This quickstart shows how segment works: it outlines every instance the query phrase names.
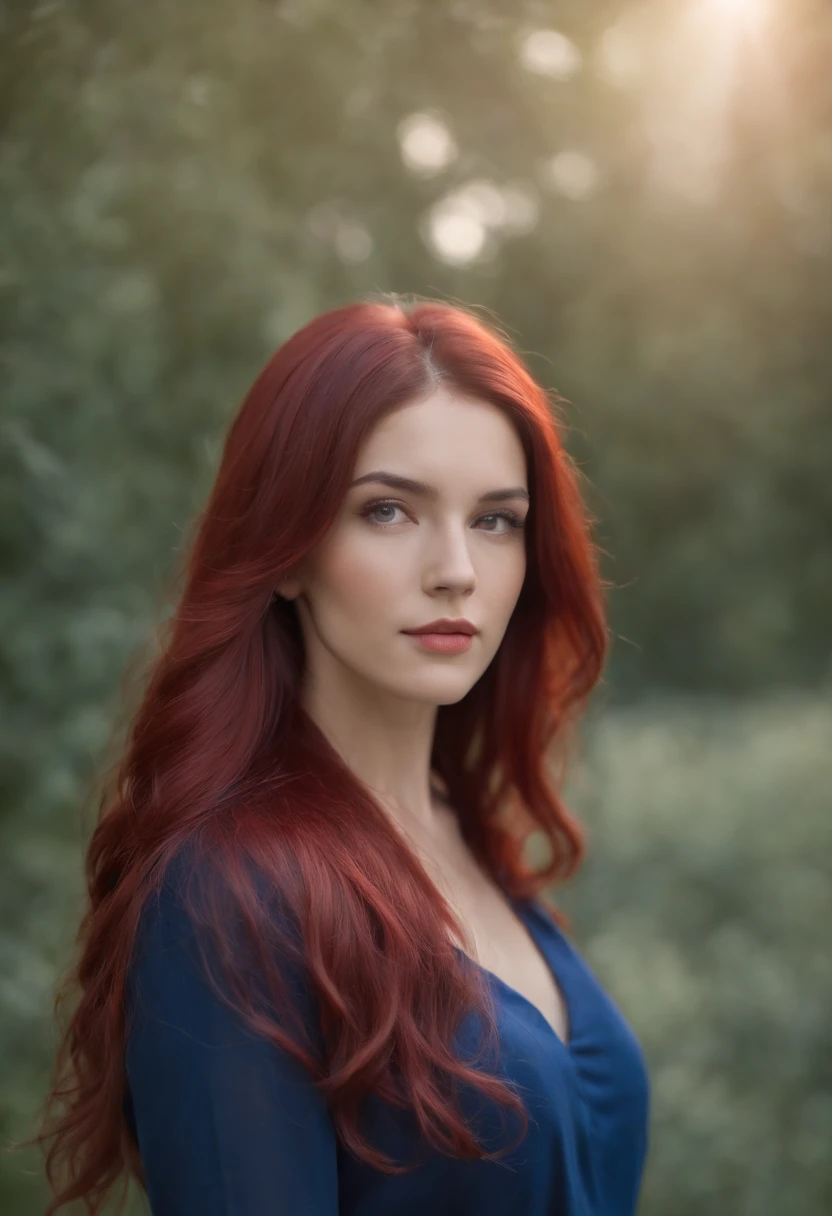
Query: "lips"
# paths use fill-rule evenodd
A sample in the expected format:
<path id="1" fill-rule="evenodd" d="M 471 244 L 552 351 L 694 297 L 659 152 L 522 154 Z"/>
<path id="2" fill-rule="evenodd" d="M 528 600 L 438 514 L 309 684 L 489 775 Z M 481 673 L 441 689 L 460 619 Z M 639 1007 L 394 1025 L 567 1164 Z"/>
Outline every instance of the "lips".
<path id="1" fill-rule="evenodd" d="M 415 629 L 401 631 L 411 635 L 432 634 L 463 634 L 471 636 L 479 632 L 471 622 L 464 619 L 452 620 L 443 619 Z"/>

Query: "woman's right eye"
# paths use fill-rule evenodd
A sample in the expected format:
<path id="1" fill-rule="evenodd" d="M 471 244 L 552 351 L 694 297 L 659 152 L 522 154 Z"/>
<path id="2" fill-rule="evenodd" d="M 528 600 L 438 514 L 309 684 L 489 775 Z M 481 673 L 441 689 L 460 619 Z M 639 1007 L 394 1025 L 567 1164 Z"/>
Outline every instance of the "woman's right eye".
<path id="1" fill-rule="evenodd" d="M 403 510 L 399 504 L 385 500 L 380 500 L 367 504 L 361 511 L 361 516 L 369 519 L 371 523 L 375 526 L 383 527 L 393 522 L 389 515 L 382 520 L 369 518 L 379 511 L 395 512 L 397 510 Z"/>

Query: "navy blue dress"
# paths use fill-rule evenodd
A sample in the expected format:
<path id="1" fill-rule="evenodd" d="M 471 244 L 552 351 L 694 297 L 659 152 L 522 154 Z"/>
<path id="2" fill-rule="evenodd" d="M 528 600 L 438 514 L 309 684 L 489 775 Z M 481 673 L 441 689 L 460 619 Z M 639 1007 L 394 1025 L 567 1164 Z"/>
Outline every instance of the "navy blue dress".
<path id="1" fill-rule="evenodd" d="M 401 1165 L 413 1162 L 418 1140 L 420 1164 L 411 1172 L 392 1177 L 359 1161 L 340 1146 L 326 1105 L 300 1064 L 265 1040 L 258 1038 L 214 994 L 199 968 L 194 937 L 176 888 L 167 879 L 161 897 L 145 905 L 128 984 L 128 1010 L 134 1015 L 125 1050 L 128 1087 L 125 1111 L 138 1142 L 152 1216 L 449 1216 L 632 1216 L 636 1211 L 648 1140 L 649 1082 L 643 1053 L 632 1031 L 591 970 L 539 900 L 515 901 L 512 905 L 550 965 L 568 1008 L 570 1035 L 565 1044 L 534 1004 L 491 972 L 483 969 L 496 999 L 501 1072 L 520 1085 L 530 1119 L 526 1138 L 500 1161 L 462 1161 L 443 1155 L 420 1137 L 412 1114 L 370 1098 L 362 1130 L 372 1145 Z M 462 1092 L 460 1108 L 489 1152 L 519 1136 L 519 1117 L 472 1089 Z M 479 1036 L 472 1020 L 463 1020 L 454 1048 L 472 1061 Z M 486 1055 L 478 1066 L 493 1070 L 494 1060 Z"/>

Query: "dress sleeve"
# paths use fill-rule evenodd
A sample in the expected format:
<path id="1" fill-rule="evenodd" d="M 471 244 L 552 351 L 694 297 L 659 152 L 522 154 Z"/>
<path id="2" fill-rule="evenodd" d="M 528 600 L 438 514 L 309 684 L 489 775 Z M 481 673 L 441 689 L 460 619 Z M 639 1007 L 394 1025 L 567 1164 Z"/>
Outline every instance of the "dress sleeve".
<path id="1" fill-rule="evenodd" d="M 193 927 L 176 889 L 167 881 L 161 892 L 144 907 L 128 981 L 127 1111 L 135 1129 L 152 1216 L 335 1216 L 339 1208 L 335 1130 L 323 1098 L 298 1060 L 258 1035 L 215 994 L 201 965 Z"/>

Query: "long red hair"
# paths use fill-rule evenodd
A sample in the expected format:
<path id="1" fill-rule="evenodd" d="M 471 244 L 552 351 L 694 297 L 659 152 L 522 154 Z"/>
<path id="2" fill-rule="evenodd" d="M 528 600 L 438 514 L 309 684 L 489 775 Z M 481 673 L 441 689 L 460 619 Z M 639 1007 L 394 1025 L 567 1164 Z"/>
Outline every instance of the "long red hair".
<path id="1" fill-rule="evenodd" d="M 481 1014 L 489 1043 L 497 1033 L 486 977 L 456 959 L 448 930 L 463 938 L 462 928 L 384 811 L 303 711 L 297 696 L 304 660 L 295 605 L 274 594 L 277 583 L 323 538 L 339 512 L 361 445 L 385 413 L 424 394 L 436 381 L 505 410 L 525 448 L 531 501 L 525 582 L 500 647 L 487 671 L 458 703 L 439 706 L 432 759 L 475 859 L 510 898 L 528 898 L 578 869 L 585 847 L 584 834 L 559 797 L 567 737 L 603 669 L 608 640 L 599 567 L 577 469 L 562 445 L 561 399 L 538 386 L 504 336 L 472 312 L 440 302 L 386 297 L 344 306 L 316 317 L 283 343 L 260 372 L 228 430 L 218 473 L 177 575 L 179 602 L 157 633 L 157 648 L 142 679 L 143 691 L 117 759 L 106 776 L 86 857 L 87 901 L 78 936 L 78 960 L 61 981 L 54 1008 L 77 997 L 62 1036 L 37 1143 L 50 1142 L 45 1166 L 53 1196 L 45 1216 L 76 1199 L 98 1213 L 116 1181 L 143 1180 L 141 1161 L 125 1118 L 126 982 L 142 907 L 184 847 L 194 868 L 218 876 L 223 897 L 192 910 L 216 942 L 227 944 L 230 906 L 257 952 L 272 993 L 285 991 L 276 958 L 296 950 L 266 915 L 256 875 L 280 896 L 302 930 L 307 977 L 320 1007 L 325 1056 L 319 1060 L 255 1001 L 234 950 L 223 949 L 223 990 L 253 1027 L 303 1062 L 327 1096 L 337 1134 L 348 1149 L 379 1170 L 403 1172 L 358 1134 L 358 1106 L 368 1093 L 412 1107 L 428 1140 L 441 1151 L 467 1158 L 486 1157 L 451 1098 L 458 1084 L 470 1084 L 527 1122 L 523 1103 L 509 1083 L 457 1061 L 449 1047 L 455 1027 L 472 1008 Z M 531 870 L 523 859 L 532 832 L 543 835 L 552 855 L 543 869 Z"/>

